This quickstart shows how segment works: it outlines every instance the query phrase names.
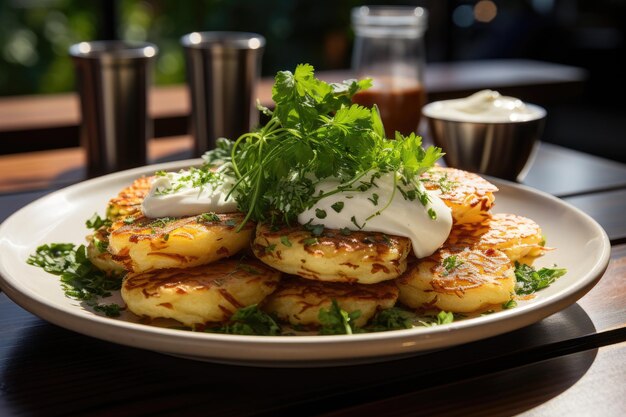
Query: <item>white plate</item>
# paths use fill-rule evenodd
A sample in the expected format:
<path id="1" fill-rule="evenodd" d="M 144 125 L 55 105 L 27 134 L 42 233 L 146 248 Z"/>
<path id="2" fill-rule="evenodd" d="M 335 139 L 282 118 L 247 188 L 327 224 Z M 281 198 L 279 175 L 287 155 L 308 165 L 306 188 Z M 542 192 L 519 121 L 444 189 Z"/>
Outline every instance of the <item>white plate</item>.
<path id="1" fill-rule="evenodd" d="M 568 269 L 568 273 L 548 288 L 539 292 L 533 300 L 520 302 L 516 308 L 440 326 L 356 335 L 278 337 L 211 334 L 156 327 L 137 323 L 128 317 L 113 319 L 98 315 L 65 296 L 58 278 L 26 263 L 26 259 L 40 244 L 56 242 L 82 243 L 87 232 L 83 223 L 95 212 L 103 214 L 108 199 L 143 174 L 151 174 L 158 170 L 171 170 L 197 164 L 198 159 L 139 168 L 90 180 L 50 194 L 16 212 L 0 226 L 0 285 L 10 298 L 25 309 L 50 322 L 83 334 L 112 342 L 189 358 L 219 362 L 268 366 L 314 366 L 371 362 L 401 357 L 481 339 L 511 331 L 536 322 L 572 304 L 594 286 L 607 267 L 610 254 L 610 243 L 604 230 L 586 214 L 556 198 L 529 188 L 492 179 L 499 188 L 494 211 L 513 213 L 529 217 L 541 225 L 550 246 L 557 248 L 536 261 L 535 266 L 550 266 L 554 264 Z"/>

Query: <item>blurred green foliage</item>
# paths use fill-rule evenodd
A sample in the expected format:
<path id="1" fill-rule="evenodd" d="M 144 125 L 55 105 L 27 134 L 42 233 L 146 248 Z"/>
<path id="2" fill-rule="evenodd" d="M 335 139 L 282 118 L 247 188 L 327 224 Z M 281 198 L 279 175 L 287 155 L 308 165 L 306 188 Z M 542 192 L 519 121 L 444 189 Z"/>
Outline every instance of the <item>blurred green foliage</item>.
<path id="1" fill-rule="evenodd" d="M 311 62 L 318 70 L 348 67 L 352 36 L 350 25 L 350 8 L 362 3 L 354 0 L 319 0 L 315 1 L 297 0 L 207 0 L 187 1 L 165 0 L 117 0 L 116 6 L 118 19 L 117 34 L 120 39 L 149 41 L 158 45 L 159 49 L 155 71 L 155 82 L 160 85 L 185 82 L 185 63 L 179 40 L 182 35 L 195 31 L 220 30 L 247 31 L 259 33 L 266 37 L 267 43 L 263 61 L 263 75 L 272 75 L 278 70 L 293 68 L 299 62 Z M 0 95 L 34 94 L 70 91 L 74 89 L 74 76 L 72 64 L 67 53 L 68 47 L 75 42 L 100 39 L 102 32 L 102 8 L 105 1 L 55 0 L 0 0 Z"/>

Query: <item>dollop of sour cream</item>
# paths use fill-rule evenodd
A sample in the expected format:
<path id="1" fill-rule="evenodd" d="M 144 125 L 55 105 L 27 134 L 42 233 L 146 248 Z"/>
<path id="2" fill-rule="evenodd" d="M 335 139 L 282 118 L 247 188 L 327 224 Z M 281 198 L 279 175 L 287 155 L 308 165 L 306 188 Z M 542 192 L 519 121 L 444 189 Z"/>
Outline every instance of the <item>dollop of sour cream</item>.
<path id="1" fill-rule="evenodd" d="M 524 102 L 517 98 L 506 96 L 502 96 L 499 92 L 491 90 L 482 90 L 465 98 L 439 101 L 430 103 L 423 108 L 423 114 L 428 117 L 448 120 L 459 121 L 491 123 L 520 122 L 534 120 L 544 117 L 546 113 L 544 109 L 538 106 Z"/>
<path id="2" fill-rule="evenodd" d="M 228 213 L 237 211 L 237 204 L 233 195 L 227 196 L 235 183 L 234 178 L 219 171 L 207 173 L 200 170 L 189 169 L 176 172 L 159 173 L 155 179 L 148 194 L 142 203 L 142 211 L 145 216 L 150 218 L 191 216 L 209 212 L 218 213 Z"/>
<path id="3" fill-rule="evenodd" d="M 416 191 L 413 184 L 405 185 L 396 177 L 397 173 L 385 173 L 373 181 L 374 185 L 364 191 L 341 191 L 323 198 L 314 206 L 301 213 L 298 217 L 299 223 L 323 224 L 326 228 L 337 229 L 348 228 L 353 230 L 360 229 L 366 231 L 379 232 L 391 235 L 406 237 L 411 240 L 414 253 L 419 258 L 431 255 L 448 239 L 452 224 L 451 211 L 437 195 L 421 187 L 419 191 L 428 195 L 428 201 L 425 206 L 416 198 L 412 200 L 405 197 L 411 190 Z M 341 182 L 335 179 L 324 179 L 316 187 L 316 195 L 337 189 Z M 363 183 L 368 183 L 372 179 L 370 174 L 370 179 L 365 179 Z"/>

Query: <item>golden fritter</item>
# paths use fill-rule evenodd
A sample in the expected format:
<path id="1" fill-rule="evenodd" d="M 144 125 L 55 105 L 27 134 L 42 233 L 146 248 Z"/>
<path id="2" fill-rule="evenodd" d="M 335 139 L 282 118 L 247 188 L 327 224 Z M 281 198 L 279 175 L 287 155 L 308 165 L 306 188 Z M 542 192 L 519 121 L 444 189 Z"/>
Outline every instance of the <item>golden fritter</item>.
<path id="1" fill-rule="evenodd" d="M 336 300 L 339 307 L 349 313 L 359 310 L 361 314 L 354 322 L 356 326 L 363 326 L 380 310 L 388 309 L 393 307 L 398 297 L 398 289 L 392 282 L 386 282 L 368 285 L 360 284 L 333 283 L 314 281 L 291 276 L 283 278 L 276 291 L 267 297 L 263 305 L 263 310 L 274 315 L 280 320 L 296 325 L 310 325 L 317 326 L 321 325 L 318 317 L 321 309 L 328 310 L 332 304 L 332 300 Z"/>
<path id="2" fill-rule="evenodd" d="M 494 193 L 498 191 L 497 187 L 478 175 L 458 169 L 437 166 L 422 174 L 421 179 L 426 189 L 440 192 L 439 196 L 452 212 L 453 221 L 455 224 L 480 223 L 489 217 L 489 212 L 495 201 Z"/>
<path id="3" fill-rule="evenodd" d="M 508 302 L 514 293 L 515 281 L 514 271 L 510 260 L 503 252 L 493 249 L 484 250 L 476 249 L 470 249 L 455 251 L 447 249 L 441 249 L 429 257 L 418 260 L 396 282 L 400 290 L 399 301 L 408 307 L 422 309 L 438 309 L 451 312 L 468 313 L 475 312 L 491 305 L 498 305 Z"/>
<path id="4" fill-rule="evenodd" d="M 300 276 L 307 279 L 320 281 L 371 284 L 396 278 L 406 270 L 406 259 L 412 247 L 409 238 L 390 236 L 376 232 L 352 231 L 343 232 L 339 230 L 325 229 L 317 236 L 302 226 L 292 227 L 273 228 L 265 224 L 258 224 L 252 248 L 256 256 L 265 263 L 283 272 Z"/>
<path id="5" fill-rule="evenodd" d="M 241 250 L 248 247 L 254 230 L 254 224 L 248 222 L 239 232 L 235 231 L 244 218 L 243 213 L 232 213 L 228 214 L 208 214 L 189 217 L 152 219 L 144 217 L 122 219 L 112 223 L 108 249 L 113 255 L 113 259 L 123 264 L 129 272 L 142 272 L 155 269 L 172 268 L 184 268 L 201 265 L 234 255 Z"/>
<path id="6" fill-rule="evenodd" d="M 149 177 L 142 177 L 135 180 L 130 186 L 125 188 L 115 197 L 109 201 L 106 212 L 106 216 L 111 220 L 116 220 L 131 215 L 136 215 L 141 213 L 141 205 L 144 199 L 147 195 L 154 179 L 154 175 Z"/>
<path id="7" fill-rule="evenodd" d="M 533 258 L 544 254 L 544 240 L 540 226 L 532 220 L 522 216 L 511 214 L 498 214 L 493 215 L 481 224 L 460 224 L 454 226 L 444 246 L 449 247 L 469 247 L 481 249 L 497 249 L 505 253 L 511 261 L 521 261 L 525 258 Z"/>
<path id="8" fill-rule="evenodd" d="M 88 245 L 87 246 L 87 256 L 94 266 L 108 274 L 117 274 L 125 272 L 123 265 L 113 259 L 113 256 L 109 253 L 107 249 L 109 241 L 109 235 L 108 228 L 104 226 L 95 231 L 92 235 L 87 236 Z"/>
<path id="9" fill-rule="evenodd" d="M 143 273 L 128 274 L 122 283 L 121 294 L 129 310 L 138 315 L 153 318 L 172 318 L 190 327 L 200 324 L 226 321 L 237 309 L 260 303 L 264 298 L 275 290 L 279 282 L 281 274 L 254 259 L 238 260 L 232 258 L 205 265 L 182 269 L 176 268 L 156 270 Z"/>

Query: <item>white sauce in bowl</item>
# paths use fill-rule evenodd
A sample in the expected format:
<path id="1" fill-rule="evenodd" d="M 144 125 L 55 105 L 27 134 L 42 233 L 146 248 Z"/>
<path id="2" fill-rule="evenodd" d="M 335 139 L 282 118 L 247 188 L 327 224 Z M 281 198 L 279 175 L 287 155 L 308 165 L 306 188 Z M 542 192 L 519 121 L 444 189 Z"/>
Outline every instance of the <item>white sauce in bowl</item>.
<path id="1" fill-rule="evenodd" d="M 498 123 L 523 122 L 544 118 L 547 112 L 542 107 L 524 102 L 514 97 L 502 96 L 499 92 L 491 90 L 483 90 L 465 98 L 432 102 L 423 107 L 423 115 L 431 118 L 465 122 Z"/>

